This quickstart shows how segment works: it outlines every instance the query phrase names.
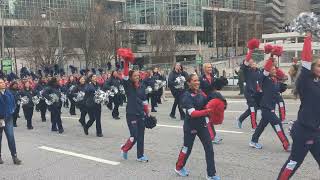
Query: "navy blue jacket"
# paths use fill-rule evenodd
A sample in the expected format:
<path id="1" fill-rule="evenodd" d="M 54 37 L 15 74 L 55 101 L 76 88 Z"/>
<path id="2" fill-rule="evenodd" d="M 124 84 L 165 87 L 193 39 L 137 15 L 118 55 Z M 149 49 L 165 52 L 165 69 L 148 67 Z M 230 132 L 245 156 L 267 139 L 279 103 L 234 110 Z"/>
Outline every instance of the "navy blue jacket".
<path id="1" fill-rule="evenodd" d="M 77 95 L 77 93 L 81 92 L 85 92 L 86 84 L 80 85 L 82 84 L 77 84 L 79 85 L 75 85 L 77 86 L 73 89 L 72 90 L 70 93 L 70 98 L 76 97 Z M 76 106 L 80 109 L 84 109 L 86 106 L 85 101 L 85 97 L 82 101 L 76 102 Z"/>
<path id="2" fill-rule="evenodd" d="M 19 92 L 20 96 L 20 97 L 24 97 L 24 96 L 28 97 L 29 101 L 27 104 L 23 105 L 23 107 L 33 107 L 34 105 L 33 100 L 32 102 L 32 97 L 36 95 L 36 93 L 32 90 L 27 90 L 25 89 Z"/>
<path id="3" fill-rule="evenodd" d="M 312 131 L 317 131 L 319 136 L 320 132 L 320 109 L 319 105 L 320 99 L 320 82 L 315 80 L 313 76 L 311 71 L 303 67 L 301 70 L 301 73 L 297 80 L 297 88 L 301 103 L 298 113 L 298 118 L 297 122 L 303 126 L 311 130 Z"/>
<path id="4" fill-rule="evenodd" d="M 14 112 L 16 107 L 15 100 L 13 95 L 9 90 L 5 90 L 4 94 L 0 93 L 0 119 L 9 119 L 12 115 Z"/>
<path id="5" fill-rule="evenodd" d="M 254 96 L 257 92 L 257 80 L 260 85 L 261 82 L 259 81 L 262 77 L 263 76 L 261 71 L 259 69 L 255 69 L 255 70 L 252 68 L 243 64 L 241 66 L 242 72 L 243 70 L 244 80 L 246 84 L 245 87 L 245 92 L 244 92 L 246 96 Z"/>
<path id="6" fill-rule="evenodd" d="M 54 103 L 51 105 L 50 105 L 48 109 L 51 111 L 52 108 L 56 108 L 60 109 L 62 107 L 61 94 L 60 90 L 58 86 L 56 87 L 51 87 L 49 86 L 45 88 L 43 93 L 43 97 L 45 97 L 45 98 L 50 100 L 51 99 L 50 94 L 56 94 L 58 96 L 59 100 L 59 101 Z"/>
<path id="7" fill-rule="evenodd" d="M 93 109 L 96 108 L 101 108 L 101 105 L 100 104 L 96 104 L 94 100 L 95 93 L 99 88 L 100 90 L 100 86 L 96 83 L 97 84 L 89 83 L 85 86 L 85 101 L 87 108 Z"/>
<path id="8" fill-rule="evenodd" d="M 155 86 L 155 81 L 156 83 L 155 79 L 156 80 L 153 76 L 151 77 L 145 78 L 143 81 L 143 83 L 145 86 L 146 87 L 150 86 L 153 90 Z"/>
<path id="9" fill-rule="evenodd" d="M 185 88 L 183 89 L 176 89 L 175 86 L 179 83 L 175 82 L 176 78 L 180 76 L 184 76 L 187 81 L 188 75 L 187 73 L 183 71 L 184 72 L 179 72 L 179 73 L 175 71 L 173 71 L 169 74 L 168 81 L 168 87 L 170 88 L 171 92 L 174 97 L 178 97 L 184 93 L 185 92 Z"/>
<path id="10" fill-rule="evenodd" d="M 260 107 L 266 109 L 270 110 L 274 110 L 277 103 L 280 90 L 279 82 L 275 81 L 269 76 L 264 76 L 262 79 L 261 84 L 262 82 L 262 89 L 263 93 L 262 94 L 262 98 L 260 103 Z"/>
<path id="11" fill-rule="evenodd" d="M 119 88 L 122 83 L 120 79 L 115 77 L 111 77 L 107 80 L 106 80 L 103 86 L 103 90 L 110 90 L 111 88 L 111 86 L 113 86 L 119 89 Z"/>
<path id="12" fill-rule="evenodd" d="M 147 97 L 145 93 L 145 89 L 146 89 L 143 83 L 140 83 L 140 85 L 138 88 L 134 87 L 134 86 L 131 80 L 125 80 L 124 78 L 123 84 L 124 82 L 124 87 L 127 97 L 127 101 L 126 112 L 128 115 L 132 115 L 142 117 L 144 116 L 144 103 L 146 103 L 147 99 Z"/>
<path id="13" fill-rule="evenodd" d="M 200 90 L 198 93 L 194 93 L 190 90 L 188 90 L 182 95 L 180 103 L 182 108 L 186 110 L 186 117 L 184 121 L 184 130 L 186 131 L 194 129 L 202 128 L 207 127 L 206 117 L 191 118 L 190 114 L 188 112 L 189 109 L 202 110 L 206 107 L 205 106 L 208 102 L 207 96 Z"/>
<path id="14" fill-rule="evenodd" d="M 212 91 L 214 86 L 215 78 L 213 74 L 209 75 L 211 76 L 211 81 L 210 83 L 205 74 L 203 74 L 199 79 L 200 81 L 200 89 L 207 95 Z"/>

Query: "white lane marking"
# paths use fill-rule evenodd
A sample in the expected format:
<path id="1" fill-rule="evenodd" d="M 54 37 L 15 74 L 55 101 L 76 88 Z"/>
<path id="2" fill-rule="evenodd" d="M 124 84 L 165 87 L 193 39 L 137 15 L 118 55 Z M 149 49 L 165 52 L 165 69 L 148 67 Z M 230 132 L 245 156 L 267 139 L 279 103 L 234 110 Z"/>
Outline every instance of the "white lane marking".
<path id="1" fill-rule="evenodd" d="M 58 149 L 48 147 L 44 146 L 42 146 L 38 148 L 41 149 L 49 151 L 58 153 L 67 155 L 81 158 L 89 160 L 98 162 L 111 165 L 119 165 L 120 163 L 121 162 L 117 162 L 103 159 L 95 157 L 82 154 L 74 153 L 75 152 L 66 151 Z"/>
<path id="2" fill-rule="evenodd" d="M 73 117 L 71 117 L 61 116 L 62 119 L 72 119 L 79 120 L 79 118 Z"/>
<path id="3" fill-rule="evenodd" d="M 161 124 L 157 124 L 158 127 L 164 127 L 173 128 L 182 129 L 183 127 L 182 126 L 168 125 Z M 218 132 L 226 133 L 239 134 L 243 134 L 243 132 L 236 131 L 222 130 L 215 130 Z"/>

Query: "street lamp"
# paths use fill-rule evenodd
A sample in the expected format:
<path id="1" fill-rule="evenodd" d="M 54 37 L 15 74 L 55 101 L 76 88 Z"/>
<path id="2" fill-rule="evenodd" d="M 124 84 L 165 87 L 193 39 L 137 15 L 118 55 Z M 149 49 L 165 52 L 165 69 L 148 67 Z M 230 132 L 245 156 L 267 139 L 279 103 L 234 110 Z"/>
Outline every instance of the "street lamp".
<path id="1" fill-rule="evenodd" d="M 58 54 L 58 63 L 61 67 L 62 64 L 63 56 L 62 34 L 62 29 L 61 31 L 62 27 L 61 28 L 62 24 L 60 21 L 59 21 L 57 22 L 58 34 L 58 41 L 59 45 Z M 58 16 L 58 19 L 60 19 L 58 12 L 56 10 L 49 7 L 46 7 L 42 8 L 42 10 L 41 15 L 40 13 L 41 18 L 46 19 L 47 17 L 47 11 L 52 12 Z M 49 23 L 51 23 L 51 15 L 49 16 L 50 20 L 49 18 Z"/>
<path id="2" fill-rule="evenodd" d="M 118 61 L 117 52 L 117 47 L 118 49 L 117 44 L 117 24 L 122 23 L 124 22 L 122 21 L 118 21 L 114 20 L 113 22 L 114 28 L 114 44 L 115 42 L 114 46 L 114 50 L 115 62 L 115 66 Z M 120 65 L 120 62 L 119 63 Z"/>

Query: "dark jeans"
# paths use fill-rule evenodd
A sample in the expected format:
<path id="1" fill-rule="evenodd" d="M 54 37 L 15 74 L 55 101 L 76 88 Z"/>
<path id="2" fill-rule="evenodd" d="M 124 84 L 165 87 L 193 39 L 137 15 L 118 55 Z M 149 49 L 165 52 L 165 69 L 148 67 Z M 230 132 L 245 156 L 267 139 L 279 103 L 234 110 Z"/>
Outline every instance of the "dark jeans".
<path id="1" fill-rule="evenodd" d="M 95 121 L 96 123 L 96 134 L 99 135 L 97 134 L 102 134 L 101 123 L 101 105 L 95 105 L 97 106 L 93 106 L 95 107 L 93 108 L 88 109 L 89 119 L 89 120 L 86 125 L 87 128 L 89 129 Z"/>
<path id="2" fill-rule="evenodd" d="M 113 97 L 111 102 L 112 102 L 114 103 L 114 107 L 112 111 L 112 117 L 114 118 L 119 117 L 119 107 L 122 101 L 122 97 L 120 96 L 123 96 L 119 94 L 117 95 L 116 95 Z"/>
<path id="3" fill-rule="evenodd" d="M 130 132 L 130 137 L 122 148 L 123 151 L 127 152 L 133 147 L 136 142 L 137 144 L 137 158 L 141 158 L 144 154 L 144 141 L 145 129 L 144 118 L 142 117 L 127 114 L 126 116 L 127 120 L 127 124 Z"/>
<path id="4" fill-rule="evenodd" d="M 185 165 L 187 161 L 189 156 L 191 153 L 194 142 L 196 136 L 198 136 L 202 144 L 205 151 L 205 155 L 207 166 L 207 175 L 210 176 L 214 176 L 216 173 L 213 147 L 210 135 L 208 130 L 205 126 L 201 128 L 191 129 L 185 129 L 184 132 L 184 145 L 179 154 L 178 160 L 176 164 L 176 168 L 177 170 L 181 170 Z"/>
<path id="5" fill-rule="evenodd" d="M 32 106 L 23 106 L 23 110 L 25 118 L 27 121 L 27 127 L 30 128 L 32 127 L 32 123 L 33 111 L 34 107 Z"/>
<path id="6" fill-rule="evenodd" d="M 10 118 L 6 118 L 5 121 L 5 125 L 6 123 L 5 127 L 1 128 L 0 129 L 0 157 L 1 155 L 2 138 L 3 131 L 4 131 L 6 135 L 9 148 L 12 156 L 16 156 L 16 148 L 14 135 L 13 126 L 13 121 L 11 116 Z"/>

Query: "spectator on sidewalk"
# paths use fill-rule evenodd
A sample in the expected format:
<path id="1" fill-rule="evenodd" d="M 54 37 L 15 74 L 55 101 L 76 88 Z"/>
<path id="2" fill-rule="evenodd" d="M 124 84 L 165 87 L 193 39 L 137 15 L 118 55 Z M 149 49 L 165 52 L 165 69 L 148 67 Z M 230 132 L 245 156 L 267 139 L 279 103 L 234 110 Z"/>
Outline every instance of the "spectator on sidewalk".
<path id="1" fill-rule="evenodd" d="M 293 84 L 295 83 L 298 72 L 299 67 L 298 63 L 298 59 L 297 57 L 293 57 L 292 60 L 292 64 L 289 70 L 288 74 L 290 75 L 291 83 Z"/>
<path id="2" fill-rule="evenodd" d="M 15 100 L 13 95 L 10 91 L 6 89 L 6 85 L 4 79 L 0 77 L 0 128 L 0 164 L 3 164 L 3 161 L 1 157 L 2 137 L 3 131 L 5 132 L 7 139 L 8 144 L 14 164 L 19 165 L 21 164 L 21 162 L 17 157 L 15 141 L 13 127 L 13 114 L 15 110 Z"/>
<path id="3" fill-rule="evenodd" d="M 243 71 L 241 68 L 237 71 L 236 69 L 235 72 L 238 76 L 238 83 L 240 90 L 240 91 L 239 95 L 243 95 L 244 91 L 244 85 L 243 87 L 244 83 L 243 85 L 244 81 L 244 78 Z"/>

